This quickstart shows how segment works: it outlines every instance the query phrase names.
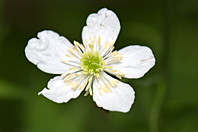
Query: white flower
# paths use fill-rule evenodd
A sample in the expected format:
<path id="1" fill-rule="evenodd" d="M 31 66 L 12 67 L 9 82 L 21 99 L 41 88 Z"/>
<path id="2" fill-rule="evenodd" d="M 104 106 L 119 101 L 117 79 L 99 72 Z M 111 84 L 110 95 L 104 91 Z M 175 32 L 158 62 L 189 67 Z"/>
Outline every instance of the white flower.
<path id="1" fill-rule="evenodd" d="M 149 47 L 134 45 L 136 46 L 128 46 L 118 51 L 113 51 L 115 42 L 118 36 L 120 29 L 120 23 L 115 13 L 103 7 L 97 14 L 94 13 L 89 15 L 87 19 L 87 26 L 84 26 L 82 33 L 83 45 L 75 41 L 73 46 L 65 37 L 63 37 L 52 31 L 46 30 L 38 33 L 38 39 L 34 38 L 30 39 L 26 48 L 25 49 L 25 54 L 29 61 L 36 65 L 41 70 L 47 73 L 56 74 L 61 74 L 61 76 L 56 76 L 48 82 L 47 88 L 45 88 L 39 93 L 51 100 L 58 103 L 68 102 L 72 98 L 77 98 L 82 91 L 85 90 L 85 95 L 89 94 L 93 95 L 93 99 L 99 107 L 112 111 L 128 112 L 130 109 L 135 97 L 133 88 L 129 85 L 120 81 L 109 75 L 109 73 L 120 79 L 123 77 L 128 78 L 141 78 L 155 63 L 155 59 L 153 54 Z"/>

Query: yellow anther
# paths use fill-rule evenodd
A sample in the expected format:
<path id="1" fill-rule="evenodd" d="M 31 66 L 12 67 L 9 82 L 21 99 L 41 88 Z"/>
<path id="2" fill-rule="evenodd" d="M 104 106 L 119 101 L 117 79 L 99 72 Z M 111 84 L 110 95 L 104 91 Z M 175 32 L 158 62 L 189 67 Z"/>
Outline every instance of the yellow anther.
<path id="1" fill-rule="evenodd" d="M 74 45 L 80 46 L 78 45 L 80 45 L 79 42 L 78 42 L 74 40 Z"/>
<path id="2" fill-rule="evenodd" d="M 89 82 L 91 82 L 93 78 L 93 77 L 92 75 L 89 79 Z"/>
<path id="3" fill-rule="evenodd" d="M 84 86 L 85 85 L 80 85 L 79 90 L 81 90 Z"/>
<path id="4" fill-rule="evenodd" d="M 112 72 L 117 72 L 117 70 L 109 70 Z"/>
<path id="5" fill-rule="evenodd" d="M 98 88 L 99 94 L 102 95 L 102 92 L 100 88 Z"/>
<path id="6" fill-rule="evenodd" d="M 67 61 L 63 59 L 60 60 L 68 64 L 68 61 Z"/>
<path id="7" fill-rule="evenodd" d="M 72 58 L 74 57 L 68 54 L 66 54 L 64 55 L 70 58 Z"/>
<path id="8" fill-rule="evenodd" d="M 70 74 L 72 75 L 69 75 L 64 78 L 64 82 L 68 82 L 70 80 L 72 80 L 70 79 L 76 75 L 74 74 Z"/>
<path id="9" fill-rule="evenodd" d="M 118 75 L 115 75 L 117 78 L 122 79 L 122 77 Z"/>
<path id="10" fill-rule="evenodd" d="M 87 96 L 89 92 L 90 91 L 85 91 L 87 92 L 83 95 L 86 96 Z"/>
<path id="11" fill-rule="evenodd" d="M 65 72 L 67 73 L 63 73 L 61 76 L 61 77 L 65 76 L 69 74 L 69 72 Z"/>
<path id="12" fill-rule="evenodd" d="M 119 71 L 117 71 L 117 75 L 118 74 L 121 76 L 125 76 L 125 74 L 123 72 Z"/>
<path id="13" fill-rule="evenodd" d="M 80 74 L 75 73 L 75 76 L 80 76 L 82 74 L 78 73 Z"/>
<path id="14" fill-rule="evenodd" d="M 81 72 L 84 74 L 89 74 L 89 72 L 84 70 L 84 71 Z"/>
<path id="15" fill-rule="evenodd" d="M 93 50 L 94 45 L 92 44 L 88 44 L 88 45 L 90 48 L 92 52 Z"/>
<path id="16" fill-rule="evenodd" d="M 106 41 L 104 45 L 103 46 L 103 47 L 107 47 L 108 43 L 108 41 Z"/>
<path id="17" fill-rule="evenodd" d="M 73 67 L 68 70 L 75 70 L 80 68 L 74 67 Z"/>
<path id="18" fill-rule="evenodd" d="M 97 40 L 95 35 L 94 38 L 93 44 L 96 44 Z"/>
<path id="19" fill-rule="evenodd" d="M 112 66 L 105 66 L 104 68 L 110 69 L 114 67 Z"/>
<path id="20" fill-rule="evenodd" d="M 98 39 L 98 43 L 97 41 L 98 45 L 100 45 L 101 41 L 101 38 L 99 34 Z"/>
<path id="21" fill-rule="evenodd" d="M 95 73 L 96 78 L 97 77 L 100 77 L 100 74 L 99 73 Z"/>
<path id="22" fill-rule="evenodd" d="M 91 44 L 93 44 L 93 40 L 90 38 L 89 37 L 90 43 Z"/>
<path id="23" fill-rule="evenodd" d="M 87 91 L 90 87 L 91 84 L 90 81 L 86 87 L 85 91 Z"/>
<path id="24" fill-rule="evenodd" d="M 92 90 L 93 89 L 89 88 L 89 92 L 92 97 Z"/>
<path id="25" fill-rule="evenodd" d="M 115 51 L 111 53 L 111 56 L 115 56 L 119 54 L 117 51 Z"/>

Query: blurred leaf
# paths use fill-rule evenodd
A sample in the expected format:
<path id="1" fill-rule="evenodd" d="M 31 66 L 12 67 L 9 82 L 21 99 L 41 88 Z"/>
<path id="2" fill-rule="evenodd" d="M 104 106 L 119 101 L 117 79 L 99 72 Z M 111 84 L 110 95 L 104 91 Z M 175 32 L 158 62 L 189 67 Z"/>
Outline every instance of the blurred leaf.
<path id="1" fill-rule="evenodd" d="M 1 51 L 2 39 L 6 36 L 10 29 L 9 28 L 8 24 L 5 23 L 4 16 L 4 8 L 5 10 L 4 5 L 4 0 L 0 0 L 0 57 L 1 55 Z"/>
<path id="2" fill-rule="evenodd" d="M 16 85 L 17 84 L 13 84 L 10 82 L 0 78 L 0 100 L 1 98 L 5 99 L 8 98 L 6 99 L 13 98 L 19 98 L 17 99 L 24 97 L 22 96 L 23 92 L 22 90 L 21 92 L 21 87 Z"/>

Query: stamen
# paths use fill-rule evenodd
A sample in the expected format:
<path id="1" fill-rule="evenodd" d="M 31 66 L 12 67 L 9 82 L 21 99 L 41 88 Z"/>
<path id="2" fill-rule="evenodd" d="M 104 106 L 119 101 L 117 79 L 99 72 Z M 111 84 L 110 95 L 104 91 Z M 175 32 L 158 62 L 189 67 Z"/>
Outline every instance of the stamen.
<path id="1" fill-rule="evenodd" d="M 85 90 L 86 91 L 90 88 L 92 81 L 93 77 L 92 75 L 89 79 L 88 84 Z"/>
<path id="2" fill-rule="evenodd" d="M 66 56 L 70 58 L 74 58 L 74 56 L 67 54 L 65 54 Z"/>
<path id="3" fill-rule="evenodd" d="M 93 40 L 90 38 L 89 37 L 90 43 L 91 44 L 93 44 Z"/>
<path id="4" fill-rule="evenodd" d="M 77 49 L 79 53 L 83 53 L 82 52 L 80 48 L 80 44 L 76 41 L 74 41 L 74 45 L 76 49 Z"/>
<path id="5" fill-rule="evenodd" d="M 78 52 L 78 50 L 74 47 L 70 48 L 68 50 L 71 54 L 80 59 L 80 52 Z"/>
<path id="6" fill-rule="evenodd" d="M 96 79 L 101 87 L 103 91 L 107 93 L 109 88 L 106 86 L 100 78 L 96 78 Z"/>
<path id="7" fill-rule="evenodd" d="M 80 49 L 80 53 L 84 52 L 85 51 L 85 47 L 83 45 L 76 41 L 74 41 L 74 45 Z"/>
<path id="8" fill-rule="evenodd" d="M 78 72 L 72 72 L 68 74 L 67 75 L 64 79 L 64 82 L 69 82 L 69 81 L 74 79 L 75 78 L 79 76 L 76 76 L 80 73 L 82 72 L 80 71 L 76 71 Z M 78 75 L 80 76 L 82 74 Z"/>
<path id="9" fill-rule="evenodd" d="M 115 56 L 119 54 L 117 51 L 115 51 L 111 53 L 111 56 Z"/>
<path id="10" fill-rule="evenodd" d="M 107 79 L 106 79 L 102 76 L 100 77 L 101 79 L 108 88 L 109 92 L 111 92 L 110 88 L 111 86 Z"/>
<path id="11" fill-rule="evenodd" d="M 125 76 L 125 74 L 120 71 L 116 70 L 103 69 L 105 70 L 105 71 L 116 76 L 117 77 L 121 79 L 121 77 Z"/>
<path id="12" fill-rule="evenodd" d="M 99 94 L 102 95 L 102 92 L 100 88 L 98 88 Z"/>
<path id="13" fill-rule="evenodd" d="M 80 90 L 86 86 L 88 80 L 88 76 L 84 76 L 86 77 L 82 79 L 84 80 L 82 80 L 80 85 L 79 86 L 79 90 Z"/>
<path id="14" fill-rule="evenodd" d="M 81 73 L 77 74 L 79 73 L 75 73 L 75 76 L 78 76 L 83 75 Z"/>
<path id="15" fill-rule="evenodd" d="M 113 78 L 105 73 L 106 72 L 102 72 L 101 75 L 102 76 L 107 79 L 110 83 L 112 87 L 114 87 L 118 84 L 116 83 L 119 82 L 117 79 Z"/>
<path id="16" fill-rule="evenodd" d="M 109 42 L 111 43 L 106 42 L 103 46 L 102 49 L 102 53 L 101 54 L 103 57 L 107 55 L 106 54 L 110 51 L 111 51 L 111 50 L 113 46 L 114 42 Z"/>
<path id="17" fill-rule="evenodd" d="M 122 77 L 118 75 L 115 75 L 117 78 L 122 79 Z"/>
<path id="18" fill-rule="evenodd" d="M 92 44 L 88 44 L 88 45 L 91 50 L 92 51 L 93 51 L 94 45 Z"/>
<path id="19" fill-rule="evenodd" d="M 109 64 L 115 63 L 120 61 L 122 58 L 121 54 L 119 54 L 115 56 L 114 57 L 115 52 L 114 54 L 110 56 L 110 57 L 105 60 L 106 63 Z"/>
<path id="20" fill-rule="evenodd" d="M 64 82 L 68 82 L 69 81 L 74 77 L 76 77 L 75 74 L 71 74 L 69 75 L 64 78 Z"/>
<path id="21" fill-rule="evenodd" d="M 87 76 L 85 75 L 80 75 L 82 76 L 78 77 L 73 81 L 72 82 L 70 85 L 72 85 L 71 88 L 73 88 L 75 92 L 75 90 L 81 85 L 78 84 L 81 84 Z"/>
<path id="22" fill-rule="evenodd" d="M 93 89 L 89 88 L 89 92 L 92 97 L 92 90 Z"/>
<path id="23" fill-rule="evenodd" d="M 79 46 L 83 52 L 85 52 L 85 48 L 81 43 Z"/>
<path id="24" fill-rule="evenodd" d="M 97 77 L 100 77 L 100 74 L 98 73 L 93 74 Z"/>
<path id="25" fill-rule="evenodd" d="M 77 67 L 73 67 L 68 70 L 79 70 L 81 69 Z"/>
<path id="26" fill-rule="evenodd" d="M 85 39 L 86 43 L 85 45 L 86 49 L 86 53 L 87 52 L 93 51 L 92 47 L 94 47 L 94 46 L 93 42 L 91 38 L 90 39 L 89 37 L 90 41 L 89 43 L 87 39 Z"/>
<path id="27" fill-rule="evenodd" d="M 85 87 L 85 86 L 87 83 L 87 81 L 86 81 L 80 85 L 79 90 L 80 90 Z"/>
<path id="28" fill-rule="evenodd" d="M 67 61 L 63 59 L 60 60 L 69 65 L 73 65 L 74 66 L 79 67 L 79 64 L 74 63 Z"/>
<path id="29" fill-rule="evenodd" d="M 83 74 L 89 74 L 89 72 L 87 71 L 82 71 Z"/>
<path id="30" fill-rule="evenodd" d="M 116 46 L 112 46 L 109 51 L 110 52 L 106 52 L 106 53 L 103 57 L 105 58 L 103 59 L 110 57 L 112 52 L 115 47 Z"/>
<path id="31" fill-rule="evenodd" d="M 86 96 L 87 96 L 89 92 L 90 91 L 85 91 L 87 92 L 83 95 Z"/>
<path id="32" fill-rule="evenodd" d="M 94 83 L 98 90 L 100 94 L 101 95 L 102 95 L 102 91 L 100 85 L 98 84 L 98 80 L 96 79 L 95 78 Z"/>
<path id="33" fill-rule="evenodd" d="M 69 72 L 65 72 L 67 73 L 64 73 L 60 76 L 63 77 L 69 74 Z"/>
<path id="34" fill-rule="evenodd" d="M 98 44 L 99 46 L 101 42 L 101 38 L 99 34 L 98 39 L 97 45 Z"/>
<path id="35" fill-rule="evenodd" d="M 112 66 L 105 66 L 104 69 L 112 69 L 114 67 Z"/>

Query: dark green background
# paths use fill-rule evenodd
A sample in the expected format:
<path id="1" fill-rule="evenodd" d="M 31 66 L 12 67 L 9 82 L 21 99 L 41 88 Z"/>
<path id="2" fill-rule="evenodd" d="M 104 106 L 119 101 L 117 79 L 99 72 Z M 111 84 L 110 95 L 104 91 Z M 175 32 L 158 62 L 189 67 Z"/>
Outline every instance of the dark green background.
<path id="1" fill-rule="evenodd" d="M 0 0 L 0 132 L 101 132 L 198 132 L 198 89 L 197 85 L 198 77 L 198 0 L 98 0 L 22 0 Z M 75 40 L 82 42 L 81 37 L 81 32 L 87 17 L 91 13 L 96 12 L 103 7 L 107 7 L 115 12 L 119 18 L 121 23 L 121 31 L 115 45 L 117 49 L 133 44 L 144 45 L 148 46 L 152 49 L 157 61 L 155 67 L 150 70 L 144 77 L 139 79 L 123 80 L 131 85 L 136 92 L 135 102 L 129 113 L 112 112 L 108 113 L 94 106 L 95 104 L 90 96 L 84 97 L 83 95 L 64 104 L 57 104 L 49 100 L 42 96 L 38 96 L 37 93 L 46 87 L 48 80 L 55 76 L 42 72 L 34 65 L 27 60 L 24 54 L 24 49 L 29 39 L 36 36 L 37 32 L 47 29 L 53 30 L 66 37 L 72 42 Z"/>

